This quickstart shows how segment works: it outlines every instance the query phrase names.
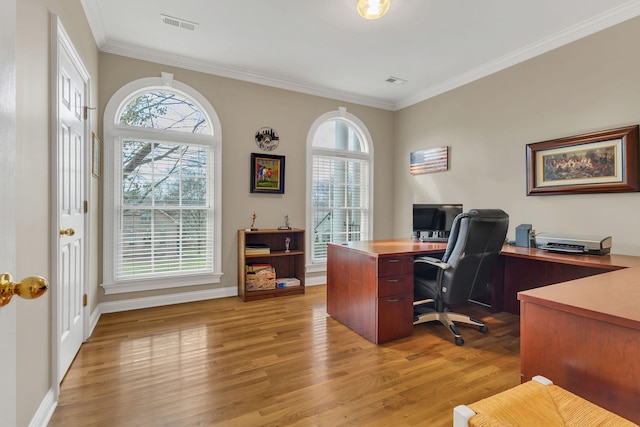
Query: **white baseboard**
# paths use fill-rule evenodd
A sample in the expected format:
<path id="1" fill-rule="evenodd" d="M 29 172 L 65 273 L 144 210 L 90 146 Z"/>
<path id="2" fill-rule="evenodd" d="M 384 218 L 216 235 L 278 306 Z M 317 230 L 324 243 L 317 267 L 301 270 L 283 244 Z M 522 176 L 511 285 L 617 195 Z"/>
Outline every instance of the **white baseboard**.
<path id="1" fill-rule="evenodd" d="M 217 289 L 187 292 L 156 296 L 123 300 L 119 301 L 103 302 L 99 304 L 99 313 L 110 313 L 169 305 L 181 303 L 192 302 L 225 297 L 237 296 L 237 287 L 226 287 Z"/>
<path id="2" fill-rule="evenodd" d="M 51 419 L 57 406 L 57 402 L 54 398 L 54 393 L 53 389 L 49 389 L 42 401 L 38 409 L 34 415 L 30 423 L 29 422 L 29 427 L 46 427 Z"/>
<path id="3" fill-rule="evenodd" d="M 102 313 L 111 313 L 146 308 L 206 300 L 233 296 L 237 296 L 237 288 L 226 287 L 219 289 L 178 293 L 174 294 L 107 302 L 101 302 L 91 316 L 91 331 L 92 333 Z M 305 280 L 305 286 L 309 286 L 322 285 L 326 283 L 326 276 L 319 276 L 315 277 L 307 277 Z"/>
<path id="4" fill-rule="evenodd" d="M 90 337 L 92 334 L 100 318 L 101 314 L 101 312 L 100 305 L 98 305 L 95 310 L 91 313 L 90 317 L 88 337 Z"/>
<path id="5" fill-rule="evenodd" d="M 326 275 L 322 276 L 310 277 L 305 278 L 305 286 L 311 286 L 322 285 L 326 284 Z"/>

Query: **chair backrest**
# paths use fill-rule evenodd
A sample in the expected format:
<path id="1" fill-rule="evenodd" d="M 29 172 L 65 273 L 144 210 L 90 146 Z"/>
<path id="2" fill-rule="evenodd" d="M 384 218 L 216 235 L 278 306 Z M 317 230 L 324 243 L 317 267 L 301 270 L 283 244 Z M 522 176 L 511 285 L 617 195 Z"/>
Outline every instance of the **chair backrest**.
<path id="1" fill-rule="evenodd" d="M 448 305 L 462 303 L 471 298 L 477 297 L 487 292 L 490 278 L 505 240 L 509 222 L 509 217 L 504 211 L 497 209 L 473 209 L 468 212 L 460 214 L 454 219 L 445 253 L 442 260 L 452 266 L 443 272 L 442 285 L 446 290 L 442 295 L 443 302 Z"/>

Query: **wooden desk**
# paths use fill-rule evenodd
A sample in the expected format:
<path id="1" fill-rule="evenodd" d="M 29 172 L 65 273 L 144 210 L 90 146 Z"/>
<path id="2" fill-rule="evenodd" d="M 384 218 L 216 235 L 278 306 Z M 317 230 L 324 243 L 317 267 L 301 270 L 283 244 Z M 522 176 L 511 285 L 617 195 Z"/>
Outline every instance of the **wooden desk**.
<path id="1" fill-rule="evenodd" d="M 415 255 L 442 252 L 446 249 L 446 243 L 425 243 L 405 238 L 328 245 L 327 272 L 327 312 L 334 318 L 375 343 L 381 343 L 410 335 L 413 329 L 413 259 Z M 518 292 L 570 280 L 591 276 L 640 265 L 640 257 L 621 255 L 607 255 L 603 256 L 559 254 L 537 249 L 505 245 L 491 279 L 491 293 L 484 302 L 490 303 L 493 312 L 506 311 L 516 314 L 520 312 L 517 296 Z"/>
<path id="2" fill-rule="evenodd" d="M 640 267 L 635 267 L 521 292 L 517 295 L 521 308 L 521 373 L 523 382 L 538 374 L 545 376 L 558 385 L 590 401 L 635 422 L 640 424 Z"/>
<path id="3" fill-rule="evenodd" d="M 640 424 L 640 261 L 640 257 L 621 255 L 592 256 L 559 254 L 530 248 L 504 246 L 491 282 L 493 311 L 521 312 L 521 355 L 522 381 L 529 381 L 533 375 L 544 375 L 560 386 L 632 421 Z M 327 270 L 327 311 L 334 318 L 368 339 L 378 344 L 411 335 L 413 328 L 413 259 L 414 255 L 444 251 L 446 244 L 416 242 L 404 239 L 348 243 L 344 245 L 329 244 Z"/>
<path id="4" fill-rule="evenodd" d="M 411 335 L 413 328 L 413 256 L 420 254 L 442 252 L 446 249 L 446 243 L 424 243 L 407 239 L 400 240 L 394 239 L 328 245 L 327 270 L 327 311 L 329 315 L 371 341 L 378 344 Z"/>
<path id="5" fill-rule="evenodd" d="M 518 292 L 539 287 L 609 272 L 629 267 L 640 266 L 640 257 L 634 256 L 612 254 L 603 256 L 591 255 L 576 255 L 555 253 L 537 249 L 505 245 L 501 252 L 501 256 L 495 269 L 491 283 L 492 289 L 491 300 L 492 312 L 506 311 L 518 315 L 520 308 L 517 298 Z"/>

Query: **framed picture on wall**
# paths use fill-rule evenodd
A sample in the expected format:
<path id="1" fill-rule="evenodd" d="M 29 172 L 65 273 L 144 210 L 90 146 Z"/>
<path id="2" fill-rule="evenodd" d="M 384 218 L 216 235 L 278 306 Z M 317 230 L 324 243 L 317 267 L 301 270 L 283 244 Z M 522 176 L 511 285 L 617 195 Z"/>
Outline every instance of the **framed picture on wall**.
<path id="1" fill-rule="evenodd" d="M 638 172 L 639 154 L 639 127 L 635 125 L 627 127 L 530 144 L 526 145 L 527 173 L 527 195 L 576 194 L 592 193 L 633 192 L 640 191 L 640 180 Z"/>
<path id="2" fill-rule="evenodd" d="M 285 156 L 251 153 L 251 180 L 250 193 L 264 193 L 283 194 L 285 181 Z"/>
<path id="3" fill-rule="evenodd" d="M 449 147 L 447 146 L 422 150 L 421 150 L 410 153 L 410 174 L 413 175 L 447 171 L 449 168 Z"/>

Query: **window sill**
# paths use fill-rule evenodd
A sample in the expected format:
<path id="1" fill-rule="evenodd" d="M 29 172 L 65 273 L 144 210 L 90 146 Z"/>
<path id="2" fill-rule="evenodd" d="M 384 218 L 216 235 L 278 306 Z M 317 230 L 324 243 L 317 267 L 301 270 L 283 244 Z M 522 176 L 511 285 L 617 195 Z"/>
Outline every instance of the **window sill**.
<path id="1" fill-rule="evenodd" d="M 174 276 L 163 278 L 150 278 L 138 280 L 122 281 L 115 283 L 103 283 L 102 286 L 106 295 L 156 290 L 161 289 L 166 289 L 219 283 L 223 273 L 214 273 L 203 275 L 194 275 Z"/>

